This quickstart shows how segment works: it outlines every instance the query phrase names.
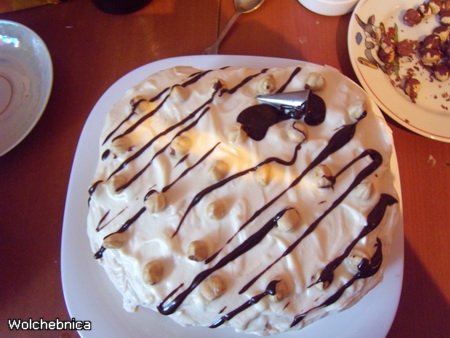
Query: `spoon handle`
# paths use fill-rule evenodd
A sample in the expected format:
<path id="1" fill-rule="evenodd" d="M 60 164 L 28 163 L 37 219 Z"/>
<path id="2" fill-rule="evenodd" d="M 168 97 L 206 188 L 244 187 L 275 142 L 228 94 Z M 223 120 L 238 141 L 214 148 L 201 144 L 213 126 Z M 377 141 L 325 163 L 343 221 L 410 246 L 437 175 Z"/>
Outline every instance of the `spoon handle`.
<path id="1" fill-rule="evenodd" d="M 213 44 L 204 50 L 204 54 L 218 54 L 218 50 L 221 43 L 237 19 L 242 13 L 240 12 L 235 12 L 221 32 L 219 36 Z"/>

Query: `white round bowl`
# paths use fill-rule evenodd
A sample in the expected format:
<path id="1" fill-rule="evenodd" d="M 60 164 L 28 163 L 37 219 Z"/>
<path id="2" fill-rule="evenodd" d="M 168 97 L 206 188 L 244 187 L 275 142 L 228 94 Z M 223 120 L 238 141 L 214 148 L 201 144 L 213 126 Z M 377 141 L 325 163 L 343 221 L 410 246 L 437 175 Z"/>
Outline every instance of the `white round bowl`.
<path id="1" fill-rule="evenodd" d="M 53 83 L 53 69 L 50 55 L 45 44 L 37 34 L 26 26 L 12 21 L 0 20 L 0 156 L 4 155 L 22 141 L 33 128 L 41 116 L 47 104 Z"/>
<path id="2" fill-rule="evenodd" d="M 312 11 L 319 14 L 329 16 L 336 16 L 343 15 L 352 11 L 356 4 L 357 4 L 358 0 L 298 0 L 303 6 Z"/>

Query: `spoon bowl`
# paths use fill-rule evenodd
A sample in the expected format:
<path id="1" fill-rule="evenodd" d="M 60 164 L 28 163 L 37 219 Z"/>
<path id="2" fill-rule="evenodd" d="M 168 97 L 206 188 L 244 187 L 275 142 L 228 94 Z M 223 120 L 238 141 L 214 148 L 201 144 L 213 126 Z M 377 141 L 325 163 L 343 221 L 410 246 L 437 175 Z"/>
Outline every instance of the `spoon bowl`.
<path id="1" fill-rule="evenodd" d="M 220 45 L 223 40 L 237 19 L 240 15 L 245 13 L 249 13 L 259 8 L 265 0 L 234 0 L 234 4 L 235 12 L 227 23 L 225 27 L 222 31 L 219 36 L 213 44 L 205 49 L 204 52 L 206 54 L 217 54 Z"/>
<path id="2" fill-rule="evenodd" d="M 253 11 L 257 9 L 261 6 L 264 1 L 265 0 L 234 0 L 234 6 L 236 11 L 242 13 L 248 13 Z"/>

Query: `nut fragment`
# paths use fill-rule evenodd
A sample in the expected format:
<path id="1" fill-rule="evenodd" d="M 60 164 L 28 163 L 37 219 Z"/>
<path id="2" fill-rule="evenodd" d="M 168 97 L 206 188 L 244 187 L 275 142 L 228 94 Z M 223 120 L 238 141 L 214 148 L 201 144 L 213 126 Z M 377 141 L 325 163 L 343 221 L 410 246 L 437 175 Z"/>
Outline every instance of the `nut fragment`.
<path id="1" fill-rule="evenodd" d="M 276 89 L 275 79 L 273 75 L 271 74 L 267 74 L 269 75 L 264 76 L 264 78 L 260 81 L 258 90 L 258 94 L 261 95 L 267 95 L 273 93 Z"/>
<path id="2" fill-rule="evenodd" d="M 124 175 L 116 174 L 110 178 L 109 181 L 109 185 L 113 193 L 120 193 L 123 187 L 127 182 L 127 180 L 125 176 Z"/>
<path id="3" fill-rule="evenodd" d="M 406 77 L 403 87 L 403 89 L 406 95 L 408 95 L 413 103 L 415 103 L 420 89 L 420 81 L 417 79 L 413 77 L 408 77 L 407 79 Z"/>
<path id="4" fill-rule="evenodd" d="M 133 141 L 131 137 L 132 136 L 127 135 L 114 139 L 114 140 L 111 144 L 111 149 L 114 153 L 118 154 L 122 154 L 127 152 L 131 150 L 133 146 Z"/>
<path id="5" fill-rule="evenodd" d="M 322 164 L 314 168 L 313 172 L 313 176 L 317 187 L 322 188 L 329 188 L 333 186 L 333 177 L 331 171 L 327 165 Z"/>
<path id="6" fill-rule="evenodd" d="M 353 273 L 357 273 L 359 272 L 359 268 L 362 261 L 370 258 L 360 250 L 355 249 L 346 259 L 346 263 L 349 268 Z"/>
<path id="7" fill-rule="evenodd" d="M 450 25 L 450 9 L 448 9 L 442 10 L 441 8 L 440 15 L 440 22 L 444 25 Z"/>
<path id="8" fill-rule="evenodd" d="M 428 3 L 424 3 L 420 5 L 417 10 L 418 10 L 422 17 L 426 18 L 427 17 L 431 16 L 433 14 L 432 11 L 432 10 Z"/>
<path id="9" fill-rule="evenodd" d="M 275 290 L 275 294 L 274 296 L 275 300 L 280 301 L 286 298 L 291 292 L 291 287 L 288 282 L 284 279 L 280 279 L 276 285 Z"/>
<path id="10" fill-rule="evenodd" d="M 210 168 L 209 170 L 209 174 L 212 179 L 216 181 L 219 181 L 226 177 L 229 171 L 229 167 L 227 163 L 226 162 L 221 160 L 216 160 Z"/>
<path id="11" fill-rule="evenodd" d="M 431 10 L 432 14 L 438 14 L 440 12 L 441 8 L 441 0 L 432 0 L 428 2 L 428 4 Z"/>
<path id="12" fill-rule="evenodd" d="M 450 32 L 450 27 L 445 25 L 442 25 L 437 27 L 433 30 L 433 34 L 434 34 L 438 35 L 441 40 L 441 43 L 443 43 L 449 38 Z"/>
<path id="13" fill-rule="evenodd" d="M 315 91 L 319 90 L 323 88 L 325 84 L 325 80 L 323 76 L 319 73 L 315 72 L 310 72 L 306 78 L 305 87 Z"/>
<path id="14" fill-rule="evenodd" d="M 294 230 L 298 225 L 300 221 L 300 215 L 298 211 L 294 208 L 287 209 L 277 222 L 277 228 L 284 232 L 288 232 Z"/>
<path id="15" fill-rule="evenodd" d="M 174 139 L 170 147 L 170 154 L 175 157 L 177 158 L 181 158 L 182 156 L 186 155 L 191 147 L 191 141 L 189 137 L 181 135 Z"/>
<path id="16" fill-rule="evenodd" d="M 287 129 L 287 135 L 290 140 L 296 143 L 300 143 L 304 141 L 307 137 L 306 128 L 304 124 L 300 122 L 297 121 L 292 124 L 292 128 Z"/>
<path id="17" fill-rule="evenodd" d="M 206 210 L 206 212 L 209 218 L 216 220 L 221 219 L 226 215 L 226 208 L 223 202 L 219 200 L 216 200 L 207 205 Z"/>
<path id="18" fill-rule="evenodd" d="M 366 109 L 365 106 L 365 102 L 361 100 L 357 100 L 359 101 L 354 102 L 348 107 L 347 112 L 352 122 L 356 122 L 360 120 L 365 114 Z"/>
<path id="19" fill-rule="evenodd" d="M 159 192 L 155 192 L 148 197 L 145 202 L 145 205 L 147 209 L 150 213 L 157 213 L 162 211 L 166 208 L 167 202 L 164 194 Z"/>
<path id="20" fill-rule="evenodd" d="M 200 261 L 204 261 L 208 256 L 208 247 L 205 241 L 199 240 L 195 240 L 190 243 L 188 249 L 188 258 L 192 260 L 200 262 Z"/>
<path id="21" fill-rule="evenodd" d="M 246 141 L 248 137 L 247 133 L 242 129 L 241 124 L 237 123 L 238 124 L 233 125 L 230 130 L 228 134 L 228 140 L 232 143 L 242 143 Z"/>
<path id="22" fill-rule="evenodd" d="M 152 261 L 148 263 L 144 266 L 143 273 L 143 278 L 145 283 L 152 285 L 156 284 L 162 280 L 164 269 L 163 263 L 159 261 Z"/>
<path id="23" fill-rule="evenodd" d="M 201 289 L 200 291 L 202 295 L 206 300 L 211 301 L 218 298 L 223 295 L 226 289 L 226 287 L 225 283 L 222 278 L 216 275 L 214 275 L 206 279 L 202 284 Z"/>
<path id="24" fill-rule="evenodd" d="M 127 239 L 127 235 L 123 232 L 115 232 L 103 238 L 103 246 L 108 249 L 120 249 L 126 243 Z"/>
<path id="25" fill-rule="evenodd" d="M 431 35 L 427 35 L 422 41 L 421 44 L 421 48 L 430 49 L 439 49 L 441 45 L 441 39 L 439 35 L 437 34 L 429 34 Z"/>
<path id="26" fill-rule="evenodd" d="M 151 109 L 152 108 L 152 104 L 147 100 L 146 99 L 142 99 L 138 101 L 137 101 L 134 106 L 134 111 L 138 114 L 144 114 L 148 113 Z"/>
<path id="27" fill-rule="evenodd" d="M 421 13 L 417 10 L 413 8 L 411 8 L 407 10 L 404 15 L 403 18 L 404 23 L 409 26 L 414 26 L 420 23 L 422 19 Z"/>
<path id="28" fill-rule="evenodd" d="M 446 81 L 449 79 L 450 75 L 450 66 L 447 65 L 443 63 L 439 64 L 434 67 L 434 75 L 436 79 L 442 82 Z"/>
<path id="29" fill-rule="evenodd" d="M 255 180 L 262 186 L 266 186 L 269 184 L 271 177 L 271 173 L 270 166 L 269 164 L 265 164 L 257 167 L 254 173 Z"/>
<path id="30" fill-rule="evenodd" d="M 442 56 L 440 50 L 438 49 L 434 49 L 422 48 L 424 49 L 420 49 L 420 57 L 423 64 L 427 66 L 432 66 L 437 63 L 441 61 Z"/>

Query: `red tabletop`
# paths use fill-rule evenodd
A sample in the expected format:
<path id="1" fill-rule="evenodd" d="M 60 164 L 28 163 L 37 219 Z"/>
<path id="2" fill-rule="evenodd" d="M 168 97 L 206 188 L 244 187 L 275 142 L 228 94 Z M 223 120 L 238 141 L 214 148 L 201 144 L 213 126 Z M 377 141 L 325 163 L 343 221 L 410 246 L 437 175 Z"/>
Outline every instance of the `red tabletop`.
<path id="1" fill-rule="evenodd" d="M 0 18 L 20 22 L 37 32 L 48 46 L 54 65 L 54 81 L 52 93 L 44 114 L 32 132 L 15 148 L 0 158 L 0 247 L 1 259 L 0 282 L 0 337 L 77 337 L 77 332 L 9 332 L 7 318 L 62 320 L 69 319 L 62 291 L 60 262 L 61 238 L 65 200 L 73 158 L 82 128 L 93 106 L 106 89 L 120 77 L 137 67 L 156 60 L 175 56 L 200 54 L 215 38 L 233 12 L 232 0 L 154 0 L 144 9 L 129 15 L 118 16 L 102 13 L 86 0 L 71 0 L 58 4 L 0 14 Z M 393 132 L 399 163 L 403 197 L 405 244 L 405 264 L 404 281 L 399 308 L 388 337 L 450 337 L 450 144 L 434 141 L 413 133 L 387 118 Z M 295 0 L 267 0 L 258 11 L 240 17 L 221 47 L 220 54 L 255 55 L 290 58 L 334 66 L 356 81 L 348 56 L 346 38 L 350 16 L 326 17 L 308 11 Z"/>

